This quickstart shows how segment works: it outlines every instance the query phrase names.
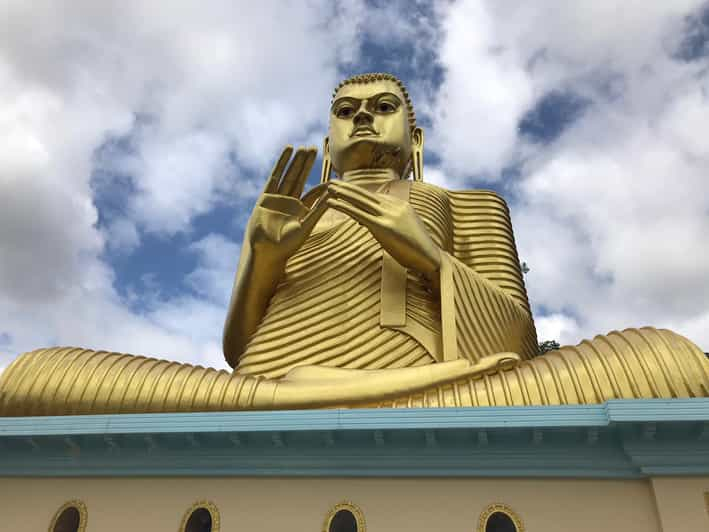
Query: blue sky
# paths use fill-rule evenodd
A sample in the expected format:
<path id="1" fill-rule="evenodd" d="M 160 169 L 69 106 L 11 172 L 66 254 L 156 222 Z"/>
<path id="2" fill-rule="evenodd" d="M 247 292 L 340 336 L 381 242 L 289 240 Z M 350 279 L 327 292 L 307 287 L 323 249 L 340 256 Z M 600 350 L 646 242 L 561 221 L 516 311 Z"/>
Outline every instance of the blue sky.
<path id="1" fill-rule="evenodd" d="M 648 325 L 672 328 L 709 349 L 709 144 L 709 4 L 705 1 L 646 2 L 584 0 L 565 6 L 553 1 L 384 2 L 362 1 L 265 2 L 237 9 L 233 2 L 106 2 L 57 2 L 41 7 L 24 2 L 5 2 L 0 24 L 0 137 L 5 153 L 0 156 L 0 257 L 0 368 L 22 351 L 53 344 L 77 345 L 165 357 L 223 367 L 220 349 L 221 327 L 236 267 L 243 228 L 267 172 L 285 143 L 322 145 L 331 93 L 339 79 L 364 71 L 391 71 L 409 86 L 420 123 L 426 129 L 425 180 L 451 188 L 493 188 L 509 201 L 521 258 L 532 267 L 526 278 L 541 338 L 570 343 L 617 328 Z M 309 181 L 316 182 L 319 159 Z"/>

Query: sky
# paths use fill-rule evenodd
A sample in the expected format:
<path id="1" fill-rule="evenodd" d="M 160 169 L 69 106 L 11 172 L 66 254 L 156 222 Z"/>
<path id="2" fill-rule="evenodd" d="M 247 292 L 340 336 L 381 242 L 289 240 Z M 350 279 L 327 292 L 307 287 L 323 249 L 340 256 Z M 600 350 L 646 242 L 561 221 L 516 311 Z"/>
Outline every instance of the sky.
<path id="1" fill-rule="evenodd" d="M 520 257 L 530 268 L 526 281 L 540 339 L 572 343 L 617 329 L 647 325 L 675 329 L 709 352 L 709 1 L 577 0 L 573 2 L 498 0 L 438 2 L 343 0 L 265 1 L 257 2 L 160 0 L 0 0 L 0 369 L 23 351 L 56 344 L 142 354 L 223 368 L 221 333 L 246 221 L 267 174 L 285 144 L 322 146 L 332 90 L 341 79 L 358 72 L 387 71 L 399 76 L 408 87 L 426 136 L 424 180 L 453 189 L 489 188 L 501 193 L 509 203 Z M 309 181 L 316 183 L 319 160 Z"/>

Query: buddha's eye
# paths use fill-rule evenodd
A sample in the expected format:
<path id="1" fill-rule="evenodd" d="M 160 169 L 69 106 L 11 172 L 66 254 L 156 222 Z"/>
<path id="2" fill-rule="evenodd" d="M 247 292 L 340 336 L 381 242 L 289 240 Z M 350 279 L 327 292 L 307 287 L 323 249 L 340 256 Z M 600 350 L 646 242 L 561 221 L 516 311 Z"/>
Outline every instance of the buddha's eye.
<path id="1" fill-rule="evenodd" d="M 354 111 L 353 107 L 347 106 L 342 106 L 336 110 L 335 115 L 339 118 L 347 118 L 351 117 L 354 113 Z"/>
<path id="2" fill-rule="evenodd" d="M 392 104 L 388 102 L 384 101 L 382 101 L 377 103 L 376 107 L 376 111 L 382 113 L 390 113 L 395 111 L 396 107 Z"/>

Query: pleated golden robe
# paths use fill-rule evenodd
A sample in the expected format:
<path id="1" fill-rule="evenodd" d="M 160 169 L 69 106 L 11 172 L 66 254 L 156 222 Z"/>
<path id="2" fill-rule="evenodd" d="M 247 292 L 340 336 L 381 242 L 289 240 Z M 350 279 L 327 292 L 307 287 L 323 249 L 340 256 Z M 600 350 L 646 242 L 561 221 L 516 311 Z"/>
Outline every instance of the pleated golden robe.
<path id="1" fill-rule="evenodd" d="M 510 351 L 530 359 L 537 351 L 536 335 L 522 278 L 507 207 L 495 193 L 486 191 L 448 192 L 440 188 L 419 182 L 401 181 L 385 184 L 383 191 L 409 201 L 444 254 L 439 286 L 435 287 L 421 277 L 404 269 L 384 251 L 368 230 L 351 219 L 333 212 L 323 218 L 304 245 L 290 260 L 258 330 L 251 339 L 236 368 L 238 374 L 279 378 L 298 365 L 314 365 L 362 369 L 400 368 L 462 358 L 475 362 L 487 354 Z"/>

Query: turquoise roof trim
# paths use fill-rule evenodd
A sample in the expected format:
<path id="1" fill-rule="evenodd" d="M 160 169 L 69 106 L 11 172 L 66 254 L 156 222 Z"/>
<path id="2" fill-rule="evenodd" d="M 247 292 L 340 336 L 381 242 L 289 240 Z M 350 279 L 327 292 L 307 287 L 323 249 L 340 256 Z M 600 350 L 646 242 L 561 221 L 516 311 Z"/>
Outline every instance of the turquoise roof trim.
<path id="1" fill-rule="evenodd" d="M 657 475 L 709 475 L 709 399 L 675 399 L 671 400 L 613 400 L 604 404 L 552 407 L 506 407 L 394 410 L 376 409 L 150 414 L 0 418 L 0 476 L 173 476 L 259 476 L 444 476 L 638 478 Z"/>

